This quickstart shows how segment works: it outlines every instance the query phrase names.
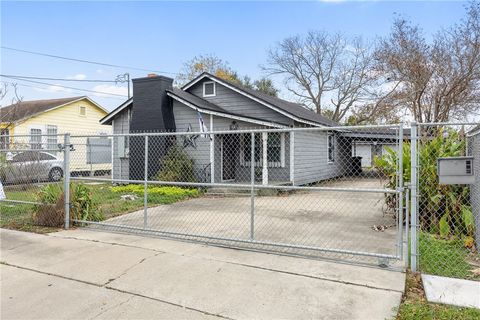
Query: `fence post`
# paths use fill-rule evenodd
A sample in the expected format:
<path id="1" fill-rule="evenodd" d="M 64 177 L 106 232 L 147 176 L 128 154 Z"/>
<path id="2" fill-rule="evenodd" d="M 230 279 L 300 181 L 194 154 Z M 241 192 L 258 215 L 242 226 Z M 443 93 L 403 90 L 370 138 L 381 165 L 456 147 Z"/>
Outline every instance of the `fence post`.
<path id="1" fill-rule="evenodd" d="M 250 219 L 250 239 L 254 241 L 254 221 L 255 215 L 255 195 L 254 191 L 255 177 L 255 133 L 251 132 L 251 157 L 250 161 L 251 165 L 251 198 Z"/>
<path id="2" fill-rule="evenodd" d="M 405 267 L 408 268 L 408 264 L 409 258 L 408 254 L 409 238 L 409 226 L 410 220 L 409 222 L 410 208 L 410 186 L 408 183 L 405 190 L 405 202 L 406 200 L 405 207 L 405 241 L 404 241 L 406 249 L 406 252 Z"/>
<path id="3" fill-rule="evenodd" d="M 413 272 L 417 272 L 417 234 L 418 230 L 417 221 L 418 210 L 417 195 L 417 173 L 418 169 L 417 158 L 417 146 L 418 134 L 417 132 L 418 128 L 416 122 L 412 122 L 411 125 L 411 171 L 410 191 L 411 195 L 411 241 L 410 248 L 411 254 L 410 267 Z"/>
<path id="4" fill-rule="evenodd" d="M 398 251 L 401 261 L 403 258 L 404 249 L 403 242 L 403 205 L 404 197 L 403 199 L 404 194 L 403 167 L 403 140 L 404 136 L 403 123 L 401 123 L 399 127 L 399 133 L 398 150 L 397 154 L 399 155 L 398 164 L 398 184 L 397 189 L 401 193 L 397 194 L 398 204 L 398 239 L 397 243 L 399 252 Z"/>
<path id="5" fill-rule="evenodd" d="M 65 229 L 69 229 L 70 219 L 70 134 L 66 133 L 64 136 L 64 196 L 65 226 L 64 224 Z"/>
<path id="6" fill-rule="evenodd" d="M 148 226 L 148 140 L 149 136 L 145 135 L 144 165 L 144 228 L 145 230 Z"/>

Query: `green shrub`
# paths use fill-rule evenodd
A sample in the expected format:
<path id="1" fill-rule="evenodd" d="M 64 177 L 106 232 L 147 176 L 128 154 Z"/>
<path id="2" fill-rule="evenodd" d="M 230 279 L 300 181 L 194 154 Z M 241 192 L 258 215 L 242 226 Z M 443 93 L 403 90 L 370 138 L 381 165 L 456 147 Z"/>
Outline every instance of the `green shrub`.
<path id="1" fill-rule="evenodd" d="M 454 130 L 440 129 L 421 139 L 418 144 L 419 160 L 419 170 L 418 174 L 419 180 L 418 188 L 419 196 L 419 218 L 422 229 L 446 238 L 453 235 L 461 235 L 472 237 L 474 233 L 474 223 L 472 211 L 470 204 L 469 187 L 460 185 L 439 185 L 437 171 L 437 158 L 442 157 L 452 157 L 465 155 L 465 139 Z M 386 187 L 395 188 L 396 178 L 396 170 L 398 155 L 396 151 L 387 148 L 388 153 L 380 158 L 376 157 L 374 161 L 374 166 L 388 177 Z M 403 175 L 405 184 L 410 181 L 411 162 L 410 155 L 410 144 L 405 142 L 402 154 L 404 170 Z M 393 200 L 387 194 L 387 205 L 396 206 Z"/>
<path id="2" fill-rule="evenodd" d="M 33 220 L 36 225 L 55 227 L 63 226 L 65 213 L 64 206 L 64 195 L 62 186 L 59 184 L 46 184 L 36 195 L 36 201 L 42 203 L 34 206 L 33 211 Z M 92 221 L 99 221 L 104 220 L 104 216 L 99 209 L 98 204 L 93 201 L 92 194 L 88 187 L 83 184 L 76 184 L 72 183 L 70 186 L 70 201 L 71 205 L 70 214 L 70 219 Z"/>
<path id="3" fill-rule="evenodd" d="M 181 188 L 172 186 L 149 186 L 147 189 L 147 194 L 154 196 L 162 196 L 183 198 L 186 197 L 194 197 L 199 195 L 199 191 L 196 189 Z M 143 196 L 144 190 L 144 186 L 139 184 L 130 184 L 127 185 L 111 187 L 111 190 L 116 193 L 131 193 L 135 194 L 139 196 Z"/>
<path id="4" fill-rule="evenodd" d="M 162 160 L 161 169 L 157 175 L 157 179 L 161 181 L 178 182 L 196 182 L 195 174 L 194 169 L 194 162 L 188 154 L 181 147 L 177 145 L 173 145 L 169 150 Z"/>

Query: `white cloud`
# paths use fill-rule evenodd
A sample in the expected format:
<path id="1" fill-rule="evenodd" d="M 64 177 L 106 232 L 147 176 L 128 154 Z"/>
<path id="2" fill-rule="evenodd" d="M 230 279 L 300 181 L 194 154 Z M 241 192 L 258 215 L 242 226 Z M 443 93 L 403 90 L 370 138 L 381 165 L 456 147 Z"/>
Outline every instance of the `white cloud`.
<path id="1" fill-rule="evenodd" d="M 71 90 L 60 86 L 58 85 L 49 85 L 49 86 L 44 88 L 36 87 L 34 89 L 35 91 L 42 92 L 56 93 L 57 92 L 71 92 Z"/>
<path id="2" fill-rule="evenodd" d="M 76 74 L 72 76 L 68 76 L 67 79 L 80 80 L 84 80 L 88 77 L 84 74 Z"/>
<path id="3" fill-rule="evenodd" d="M 93 90 L 97 92 L 96 96 L 99 96 L 104 97 L 109 95 L 107 95 L 103 93 L 119 95 L 123 95 L 126 97 L 128 93 L 128 89 L 125 87 L 121 87 L 113 85 L 103 84 L 102 85 L 98 85 L 93 88 Z"/>
<path id="4" fill-rule="evenodd" d="M 97 68 L 96 73 L 101 74 L 105 73 L 104 72 L 104 70 L 100 69 L 98 69 Z"/>

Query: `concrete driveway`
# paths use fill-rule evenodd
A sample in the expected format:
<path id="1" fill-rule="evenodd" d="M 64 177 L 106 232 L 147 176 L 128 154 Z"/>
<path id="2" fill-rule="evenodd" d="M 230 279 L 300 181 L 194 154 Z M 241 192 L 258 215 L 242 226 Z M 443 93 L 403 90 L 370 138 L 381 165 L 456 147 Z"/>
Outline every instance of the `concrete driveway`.
<path id="1" fill-rule="evenodd" d="M 396 223 L 392 216 L 384 213 L 384 193 L 337 191 L 310 191 L 310 190 L 275 196 L 259 196 L 254 199 L 254 239 L 259 241 L 280 243 L 388 255 L 394 256 L 397 250 L 396 241 L 397 232 Z M 153 207 L 147 210 L 147 228 L 165 232 L 245 240 L 250 240 L 251 212 L 251 200 L 248 193 L 242 197 L 202 197 L 172 204 Z M 381 189 L 379 178 L 325 182 L 326 186 L 332 187 Z M 144 211 L 141 210 L 109 219 L 106 223 L 140 228 L 144 227 Z M 331 258 L 338 258 L 369 263 L 378 264 L 378 259 L 329 253 L 321 255 Z M 306 253 L 299 250 L 282 248 L 290 253 Z M 385 227 L 384 231 L 375 231 L 373 225 Z"/>
<path id="2" fill-rule="evenodd" d="M 403 273 L 372 268 L 215 247 L 177 241 L 77 229 L 45 235 L 34 234 L 1 229 L 1 319 L 200 319 L 389 319 L 395 316 L 394 308 L 399 305 L 404 287 L 405 278 Z"/>

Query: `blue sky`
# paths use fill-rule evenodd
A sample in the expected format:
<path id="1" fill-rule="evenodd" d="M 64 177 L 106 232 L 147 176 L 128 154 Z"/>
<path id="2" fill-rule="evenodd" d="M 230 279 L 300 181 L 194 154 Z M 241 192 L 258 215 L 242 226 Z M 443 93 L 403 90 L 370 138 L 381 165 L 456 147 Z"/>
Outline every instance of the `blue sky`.
<path id="1" fill-rule="evenodd" d="M 430 1 L 426 2 L 410 1 L 403 2 L 383 1 L 351 2 L 336 1 L 290 2 L 102 2 L 15 2 L 1 1 L 1 45 L 10 47 L 115 64 L 138 67 L 175 73 L 179 71 L 183 63 L 196 55 L 212 53 L 229 62 L 232 69 L 255 78 L 262 76 L 259 65 L 265 62 L 267 49 L 286 37 L 318 29 L 371 39 L 388 34 L 395 13 L 405 16 L 420 24 L 427 36 L 460 20 L 464 15 L 464 2 Z M 148 72 L 117 68 L 113 68 L 59 60 L 1 49 L 1 74 L 8 74 L 46 77 L 112 80 L 118 74 L 130 72 L 132 77 L 144 76 Z M 87 94 L 71 90 L 62 90 L 61 88 L 18 81 L 21 95 L 27 100 L 65 97 Z M 108 84 L 80 83 L 61 83 L 65 85 L 126 95 L 126 89 Z M 108 109 L 112 109 L 123 101 L 121 97 L 104 97 L 93 94 L 88 94 Z M 45 81 L 54 84 L 61 82 Z M 3 77 L 2 81 L 11 81 Z M 2 105 L 9 104 L 3 100 Z"/>

